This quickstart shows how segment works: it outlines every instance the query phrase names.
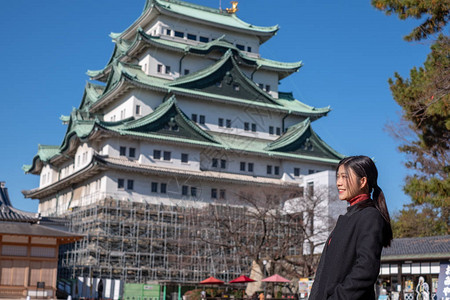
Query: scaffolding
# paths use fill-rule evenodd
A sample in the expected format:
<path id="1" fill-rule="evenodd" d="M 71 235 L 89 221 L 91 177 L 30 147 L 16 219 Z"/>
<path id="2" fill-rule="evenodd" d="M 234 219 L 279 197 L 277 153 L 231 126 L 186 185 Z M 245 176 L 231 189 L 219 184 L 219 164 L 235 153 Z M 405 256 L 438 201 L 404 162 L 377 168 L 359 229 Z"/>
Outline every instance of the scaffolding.
<path id="1" fill-rule="evenodd" d="M 118 279 L 128 283 L 146 283 L 158 281 L 167 281 L 183 283 L 196 283 L 212 275 L 219 276 L 224 280 L 230 280 L 242 274 L 242 269 L 251 265 L 250 259 L 238 255 L 232 251 L 203 242 L 195 237 L 202 231 L 202 216 L 206 213 L 197 207 L 142 203 L 105 197 L 101 200 L 86 206 L 78 207 L 67 213 L 66 217 L 70 220 L 70 232 L 86 235 L 83 239 L 67 247 L 61 247 L 59 267 L 59 278 L 92 277 Z"/>

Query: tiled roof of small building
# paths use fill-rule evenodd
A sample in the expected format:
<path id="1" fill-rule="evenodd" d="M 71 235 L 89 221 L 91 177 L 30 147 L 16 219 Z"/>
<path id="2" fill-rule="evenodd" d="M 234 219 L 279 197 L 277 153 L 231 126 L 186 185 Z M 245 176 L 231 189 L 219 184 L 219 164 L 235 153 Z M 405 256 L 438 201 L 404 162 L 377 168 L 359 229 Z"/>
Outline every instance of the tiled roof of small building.
<path id="1" fill-rule="evenodd" d="M 450 235 L 446 235 L 444 236 L 421 237 L 413 238 L 406 238 L 394 239 L 391 246 L 383 249 L 382 256 L 382 261 L 389 260 L 423 258 L 450 259 Z"/>
<path id="2" fill-rule="evenodd" d="M 0 182 L 0 240 L 2 235 L 16 235 L 35 236 L 54 237 L 58 239 L 60 244 L 73 242 L 82 238 L 82 235 L 71 233 L 66 231 L 65 224 L 66 220 L 61 218 L 43 217 L 36 213 L 26 212 L 13 207 L 9 198 L 8 192 L 4 182 Z"/>
<path id="3" fill-rule="evenodd" d="M 37 217 L 35 213 L 26 212 L 12 207 L 9 197 L 7 189 L 4 185 L 4 182 L 0 182 L 0 221 L 11 221 L 20 222 L 37 221 Z"/>

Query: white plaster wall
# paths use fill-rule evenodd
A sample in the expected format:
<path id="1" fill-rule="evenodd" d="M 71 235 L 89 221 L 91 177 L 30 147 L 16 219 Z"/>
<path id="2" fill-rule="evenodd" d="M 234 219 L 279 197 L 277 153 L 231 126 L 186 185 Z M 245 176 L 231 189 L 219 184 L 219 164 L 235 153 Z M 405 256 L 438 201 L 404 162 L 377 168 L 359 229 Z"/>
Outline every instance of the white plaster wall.
<path id="1" fill-rule="evenodd" d="M 177 99 L 180 107 L 190 118 L 192 114 L 205 115 L 205 125 L 198 124 L 202 129 L 220 132 L 270 140 L 274 140 L 280 137 L 275 134 L 269 134 L 269 126 L 273 126 L 274 130 L 279 126 L 281 129 L 282 124 L 281 120 L 284 115 L 277 113 L 264 110 L 256 110 L 253 108 L 247 108 L 234 105 L 230 105 L 223 103 L 213 102 L 195 101 L 194 99 L 181 96 L 177 97 Z M 248 131 L 244 131 L 244 123 L 246 122 L 256 124 L 256 132 Z M 218 127 L 218 118 L 224 118 L 224 127 Z M 226 128 L 226 119 L 230 119 L 232 123 L 231 128 Z"/>
<path id="2" fill-rule="evenodd" d="M 163 143 L 149 142 L 142 142 L 141 147 L 141 151 L 139 161 L 142 164 L 153 164 L 157 166 L 179 169 L 192 170 L 200 170 L 200 163 L 199 148 L 179 147 Z M 169 161 L 163 160 L 163 158 L 159 159 L 154 159 L 153 154 L 155 150 L 160 150 L 162 157 L 164 151 L 171 151 L 171 160 Z M 181 156 L 182 152 L 188 154 L 188 163 L 181 163 Z"/>
<path id="3" fill-rule="evenodd" d="M 325 200 L 319 203 L 318 209 L 321 213 L 315 216 L 314 220 L 314 224 L 317 229 L 328 227 L 330 227 L 330 230 L 314 237 L 313 241 L 317 244 L 325 241 L 330 233 L 339 215 L 345 214 L 346 212 L 347 202 L 339 200 L 336 191 L 336 179 L 334 170 L 330 170 L 304 176 L 305 180 L 304 187 L 306 193 L 307 189 L 308 182 L 314 182 L 314 187 L 315 193 L 322 193 L 321 195 Z M 323 249 L 323 243 L 322 246 L 315 248 L 315 254 L 321 253 Z"/>
<path id="4" fill-rule="evenodd" d="M 210 39 L 216 39 L 225 34 L 225 39 L 231 43 L 244 45 L 246 50 L 249 45 L 252 49 L 252 53 L 259 53 L 259 39 L 255 35 L 249 34 L 245 34 L 231 30 L 229 30 L 222 28 L 214 27 L 214 24 L 209 24 L 206 26 L 203 24 L 197 24 L 177 18 L 173 18 L 166 16 L 159 16 L 159 23 L 162 28 L 160 32 L 162 32 L 164 37 L 178 41 L 182 41 L 186 43 L 195 44 L 195 41 L 186 39 L 187 33 L 197 35 L 197 42 L 200 36 L 208 37 Z M 184 39 L 178 38 L 173 36 L 173 30 L 185 32 Z M 166 28 L 171 29 L 172 31 L 172 35 L 168 36 L 164 34 Z M 152 31 L 152 26 L 145 30 L 150 35 Z"/>
<path id="5" fill-rule="evenodd" d="M 47 186 L 51 184 L 56 181 L 57 181 L 58 177 L 58 172 L 49 164 L 45 164 L 42 169 L 40 175 L 40 188 Z"/>
<path id="6" fill-rule="evenodd" d="M 69 176 L 73 173 L 75 169 L 74 165 L 73 160 L 71 160 L 61 165 L 59 169 L 59 178 L 62 179 Z"/>
<path id="7" fill-rule="evenodd" d="M 82 143 L 77 149 L 76 153 L 75 154 L 75 170 L 73 171 L 77 171 L 83 168 L 88 165 L 91 161 L 94 151 L 87 143 Z"/>
<path id="8" fill-rule="evenodd" d="M 183 76 L 184 74 L 184 70 L 187 69 L 192 73 L 196 72 L 216 63 L 216 60 L 211 59 L 206 57 L 201 57 L 193 55 L 187 55 L 182 61 L 182 67 L 181 72 L 183 72 L 179 75 Z"/>
<path id="9" fill-rule="evenodd" d="M 146 70 L 146 73 L 151 76 L 154 76 L 166 79 L 171 80 L 179 76 L 179 63 L 183 53 L 174 52 L 156 48 L 152 48 L 146 52 L 146 54 L 141 61 L 141 67 L 146 63 L 148 64 L 148 70 Z M 163 66 L 161 74 L 157 72 L 157 67 L 159 63 Z M 170 72 L 166 75 L 166 66 L 170 66 Z"/>
<path id="10" fill-rule="evenodd" d="M 133 94 L 127 92 L 127 94 L 116 100 L 103 109 L 104 115 L 104 120 L 109 122 L 110 121 L 118 121 L 133 116 L 135 111 L 134 98 Z"/>
<path id="11" fill-rule="evenodd" d="M 261 83 L 262 84 L 264 85 L 264 91 L 266 87 L 266 85 L 270 85 L 270 90 L 269 94 L 273 96 L 274 98 L 278 98 L 278 84 L 279 80 L 278 73 L 265 70 L 257 70 L 253 75 L 253 80 L 257 85 Z"/>

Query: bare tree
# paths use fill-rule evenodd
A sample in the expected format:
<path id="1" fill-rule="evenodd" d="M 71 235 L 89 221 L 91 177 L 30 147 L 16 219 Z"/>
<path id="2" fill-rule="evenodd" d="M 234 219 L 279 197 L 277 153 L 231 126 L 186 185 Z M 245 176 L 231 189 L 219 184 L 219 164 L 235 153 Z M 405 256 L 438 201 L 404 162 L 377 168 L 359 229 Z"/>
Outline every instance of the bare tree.
<path id="1" fill-rule="evenodd" d="M 225 203 L 215 203 L 203 208 L 202 230 L 197 233 L 197 239 L 213 247 L 223 249 L 230 255 L 237 255 L 241 263 L 247 267 L 246 273 L 250 273 L 253 264 L 259 266 L 259 271 L 267 267 L 268 274 L 280 273 L 286 276 L 308 277 L 314 274 L 318 261 L 318 253 L 328 234 L 332 223 L 329 219 L 329 211 L 328 203 L 331 195 L 326 188 L 318 188 L 314 191 L 310 187 L 306 192 L 300 186 L 282 188 L 254 187 L 239 191 L 237 201 Z M 237 266 L 223 266 L 234 270 Z M 266 266 L 262 265 L 264 260 L 269 262 Z"/>

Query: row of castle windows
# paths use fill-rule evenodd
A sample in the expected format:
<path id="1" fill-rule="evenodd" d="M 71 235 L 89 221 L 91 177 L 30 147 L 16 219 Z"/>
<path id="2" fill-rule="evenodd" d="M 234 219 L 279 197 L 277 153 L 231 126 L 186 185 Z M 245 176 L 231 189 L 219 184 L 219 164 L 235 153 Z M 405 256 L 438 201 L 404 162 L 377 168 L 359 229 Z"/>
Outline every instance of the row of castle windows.
<path id="1" fill-rule="evenodd" d="M 120 120 L 125 119 L 126 117 L 126 110 L 125 108 L 120 111 Z M 141 115 L 141 105 L 136 105 L 135 108 L 135 115 Z M 114 115 L 110 116 L 110 122 L 115 122 L 116 120 L 116 115 Z"/>
<path id="2" fill-rule="evenodd" d="M 134 179 L 128 179 L 118 178 L 117 185 L 118 190 L 125 190 L 134 191 Z M 154 193 L 167 194 L 167 183 L 151 182 L 151 192 Z M 198 189 L 194 186 L 182 185 L 181 190 L 181 195 L 186 196 L 197 197 L 197 193 Z M 221 189 L 211 188 L 211 199 L 226 199 L 226 189 Z"/>
<path id="3" fill-rule="evenodd" d="M 171 161 L 172 157 L 172 153 L 169 151 L 165 151 L 154 149 L 153 152 L 153 159 L 158 160 Z M 223 159 L 215 158 L 211 158 L 211 167 L 214 168 L 227 169 L 227 160 Z M 247 172 L 254 172 L 254 163 L 250 162 L 240 162 L 240 171 Z M 266 175 L 280 175 L 280 167 L 278 166 L 266 165 Z M 128 158 L 136 158 L 136 148 L 132 147 L 128 147 Z M 181 163 L 189 163 L 189 155 L 186 153 L 181 153 Z M 127 156 L 127 147 L 120 146 L 120 156 Z M 300 174 L 300 168 L 295 167 L 294 170 L 294 176 L 299 178 Z M 310 169 L 308 174 L 312 174 L 316 171 Z"/>
<path id="4" fill-rule="evenodd" d="M 181 31 L 174 30 L 166 28 L 164 31 L 165 35 L 182 39 L 186 38 L 188 40 L 194 41 L 198 41 L 204 43 L 208 43 L 211 39 L 211 41 L 216 40 L 213 38 L 209 39 L 211 38 L 205 36 L 188 33 L 185 34 L 185 32 Z M 252 50 L 251 46 L 247 46 L 240 44 L 236 43 L 235 45 L 238 49 L 243 51 L 252 52 Z"/>
<path id="5" fill-rule="evenodd" d="M 218 118 L 218 127 L 232 128 L 232 120 L 230 119 Z M 191 120 L 197 123 L 204 125 L 206 121 L 206 117 L 203 115 L 192 114 L 191 116 Z M 256 132 L 257 128 L 257 124 L 255 123 L 244 122 L 244 131 L 249 131 Z M 281 128 L 279 127 L 269 126 L 269 134 L 272 135 L 276 134 L 277 135 L 281 135 Z"/>

